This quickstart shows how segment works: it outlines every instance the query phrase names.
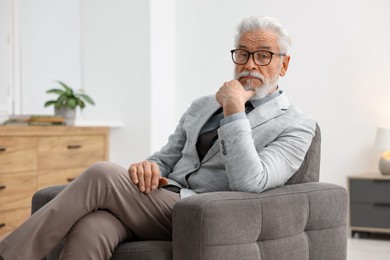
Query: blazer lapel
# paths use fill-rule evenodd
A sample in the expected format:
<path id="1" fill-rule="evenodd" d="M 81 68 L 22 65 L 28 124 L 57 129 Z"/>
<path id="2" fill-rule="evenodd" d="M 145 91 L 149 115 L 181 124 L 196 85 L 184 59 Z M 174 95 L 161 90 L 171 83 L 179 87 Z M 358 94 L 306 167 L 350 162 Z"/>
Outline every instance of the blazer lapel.
<path id="1" fill-rule="evenodd" d="M 249 113 L 247 115 L 248 118 L 251 126 L 251 128 L 253 128 L 265 122 L 282 114 L 287 110 L 290 105 L 290 104 L 287 98 L 284 93 L 281 93 L 280 95 L 257 107 Z"/>
<path id="2" fill-rule="evenodd" d="M 199 112 L 197 117 L 193 118 L 194 122 L 194 133 L 196 137 L 196 142 L 202 128 L 210 118 L 217 110 L 221 108 L 221 106 L 214 100 L 214 101 L 209 103 L 209 105 L 204 106 L 199 109 Z"/>

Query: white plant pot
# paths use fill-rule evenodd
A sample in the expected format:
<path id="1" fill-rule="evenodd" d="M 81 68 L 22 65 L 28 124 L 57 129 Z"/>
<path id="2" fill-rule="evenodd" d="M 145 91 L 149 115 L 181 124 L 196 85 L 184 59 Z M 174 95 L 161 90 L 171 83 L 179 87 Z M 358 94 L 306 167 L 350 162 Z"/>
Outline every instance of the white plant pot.
<path id="1" fill-rule="evenodd" d="M 75 124 L 76 113 L 76 109 L 70 109 L 66 107 L 63 107 L 59 108 L 55 108 L 55 115 L 61 116 L 64 117 L 65 121 L 65 124 L 68 126 L 74 126 Z"/>

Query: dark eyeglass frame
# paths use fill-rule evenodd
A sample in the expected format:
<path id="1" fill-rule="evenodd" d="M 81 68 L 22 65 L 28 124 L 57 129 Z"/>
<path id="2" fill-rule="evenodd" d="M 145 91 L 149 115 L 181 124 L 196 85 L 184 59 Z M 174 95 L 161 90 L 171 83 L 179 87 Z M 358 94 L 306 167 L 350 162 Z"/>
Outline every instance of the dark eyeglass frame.
<path id="1" fill-rule="evenodd" d="M 231 53 L 231 57 L 233 62 L 238 65 L 242 65 L 246 64 L 249 60 L 251 56 L 252 56 L 254 63 L 259 66 L 266 66 L 270 64 L 274 55 L 281 56 L 286 56 L 286 54 L 282 53 L 276 53 L 266 50 L 259 50 L 252 52 L 250 52 L 244 49 L 234 49 L 230 51 Z M 255 52 L 256 54 L 258 52 L 265 52 L 270 54 L 270 58 L 268 63 L 264 64 L 258 64 L 255 59 L 254 56 Z M 235 62 L 234 55 L 236 51 L 243 51 L 247 52 L 248 55 L 246 61 L 242 63 Z"/>

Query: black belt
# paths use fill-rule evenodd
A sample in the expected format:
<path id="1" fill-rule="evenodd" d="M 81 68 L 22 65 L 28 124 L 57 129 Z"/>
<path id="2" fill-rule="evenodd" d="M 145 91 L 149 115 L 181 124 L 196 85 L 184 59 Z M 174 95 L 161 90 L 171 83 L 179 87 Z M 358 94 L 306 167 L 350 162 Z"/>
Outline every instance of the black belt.
<path id="1" fill-rule="evenodd" d="M 161 186 L 161 188 L 163 188 L 172 192 L 176 193 L 180 193 L 181 188 L 177 186 L 173 185 L 164 185 L 166 186 Z"/>

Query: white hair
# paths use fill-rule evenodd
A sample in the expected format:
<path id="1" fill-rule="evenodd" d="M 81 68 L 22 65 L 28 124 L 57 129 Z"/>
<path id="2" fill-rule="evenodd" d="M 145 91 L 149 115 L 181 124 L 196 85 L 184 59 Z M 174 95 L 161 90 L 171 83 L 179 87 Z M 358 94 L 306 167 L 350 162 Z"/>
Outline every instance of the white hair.
<path id="1" fill-rule="evenodd" d="M 238 26 L 238 33 L 235 38 L 235 46 L 237 47 L 240 39 L 243 33 L 256 30 L 272 31 L 278 35 L 278 40 L 279 48 L 281 53 L 287 54 L 291 45 L 291 38 L 281 23 L 276 19 L 271 17 L 255 16 L 244 18 Z"/>

